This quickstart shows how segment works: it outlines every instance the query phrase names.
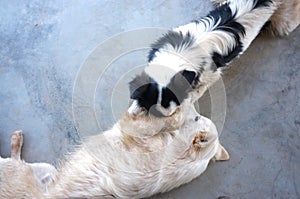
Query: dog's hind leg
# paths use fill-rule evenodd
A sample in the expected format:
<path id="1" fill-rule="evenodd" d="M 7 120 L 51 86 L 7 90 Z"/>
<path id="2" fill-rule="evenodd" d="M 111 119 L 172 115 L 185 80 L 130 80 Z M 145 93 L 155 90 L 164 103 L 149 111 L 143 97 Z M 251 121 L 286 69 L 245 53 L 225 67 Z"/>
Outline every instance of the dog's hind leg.
<path id="1" fill-rule="evenodd" d="M 11 139 L 11 158 L 16 160 L 20 160 L 21 158 L 21 150 L 23 143 L 23 138 L 22 131 L 20 130 L 16 131 L 15 130 L 12 134 Z"/>
<path id="2" fill-rule="evenodd" d="M 281 3 L 279 7 L 270 19 L 269 25 L 266 30 L 270 30 L 274 35 L 277 35 L 282 36 L 287 35 L 299 26 L 300 22 L 300 1 L 298 0 L 290 0 L 286 1 L 281 1 Z"/>

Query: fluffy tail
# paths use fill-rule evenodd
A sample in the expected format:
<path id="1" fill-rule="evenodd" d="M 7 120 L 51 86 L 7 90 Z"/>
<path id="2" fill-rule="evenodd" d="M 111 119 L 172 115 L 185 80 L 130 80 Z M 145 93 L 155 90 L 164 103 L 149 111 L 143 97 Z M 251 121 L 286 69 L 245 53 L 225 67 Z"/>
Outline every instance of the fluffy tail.
<path id="1" fill-rule="evenodd" d="M 276 9 L 277 7 L 277 0 L 229 0 L 218 6 L 205 17 L 199 20 L 175 29 L 176 32 L 180 32 L 184 35 L 190 34 L 195 35 L 197 45 L 202 46 L 202 50 L 204 50 L 211 55 L 217 67 L 221 67 L 227 64 L 240 54 L 242 54 L 256 37 L 264 25 L 270 18 Z"/>
<path id="2" fill-rule="evenodd" d="M 166 34 L 154 43 L 148 57 L 149 63 L 158 64 L 171 67 L 176 73 L 180 70 L 195 70 L 199 72 L 204 71 L 215 71 L 219 68 L 229 64 L 232 60 L 245 51 L 256 37 L 264 25 L 271 17 L 277 7 L 277 0 L 229 0 L 219 5 L 205 17 L 174 29 Z M 150 71 L 151 67 L 149 67 L 146 72 L 151 76 L 155 75 Z M 175 74 L 169 74 L 170 78 Z"/>

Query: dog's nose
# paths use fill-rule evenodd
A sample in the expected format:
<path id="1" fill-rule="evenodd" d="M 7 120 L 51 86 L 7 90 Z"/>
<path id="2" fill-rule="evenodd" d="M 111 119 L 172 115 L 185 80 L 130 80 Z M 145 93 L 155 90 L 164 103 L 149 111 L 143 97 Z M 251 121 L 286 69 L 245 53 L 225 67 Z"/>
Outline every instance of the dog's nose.
<path id="1" fill-rule="evenodd" d="M 158 110 L 157 110 L 156 106 L 152 106 L 149 110 L 149 113 L 154 116 L 159 117 L 165 117 L 165 115 L 164 115 Z"/>

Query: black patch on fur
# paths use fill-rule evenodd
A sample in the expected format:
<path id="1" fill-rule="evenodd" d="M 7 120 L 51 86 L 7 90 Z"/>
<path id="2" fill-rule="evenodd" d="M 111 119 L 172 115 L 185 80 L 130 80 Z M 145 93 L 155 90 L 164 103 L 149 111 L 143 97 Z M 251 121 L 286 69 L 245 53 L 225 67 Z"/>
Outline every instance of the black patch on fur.
<path id="1" fill-rule="evenodd" d="M 199 20 L 192 20 L 191 23 L 199 24 Z"/>
<path id="2" fill-rule="evenodd" d="M 212 58 L 214 62 L 216 67 L 212 66 L 212 68 L 215 72 L 217 69 L 217 68 L 222 67 L 226 65 L 226 63 L 222 55 L 216 52 L 214 52 L 212 56 Z"/>
<path id="3" fill-rule="evenodd" d="M 178 73 L 172 78 L 170 82 L 167 86 L 167 88 L 164 88 L 162 98 L 162 106 L 166 108 L 167 108 L 172 100 L 174 102 L 178 105 L 180 105 L 182 101 L 186 98 L 187 98 L 188 94 L 194 87 L 194 85 L 198 84 L 199 78 L 198 74 L 196 72 L 184 70 Z"/>
<path id="4" fill-rule="evenodd" d="M 214 10 L 210 11 L 208 15 L 206 16 L 215 19 L 219 19 L 221 20 L 220 23 L 219 21 L 220 25 L 224 24 L 229 21 L 233 19 L 234 18 L 234 14 L 231 11 L 230 6 L 229 8 L 229 3 L 226 3 L 216 7 Z M 218 20 L 216 20 L 215 23 L 218 23 Z"/>
<path id="5" fill-rule="evenodd" d="M 158 39 L 155 43 L 151 45 L 151 49 L 148 55 L 148 62 L 151 62 L 155 57 L 155 53 L 157 52 L 166 45 L 170 44 L 175 50 L 177 50 L 183 48 L 181 47 L 188 48 L 194 43 L 195 39 L 189 32 L 185 35 L 181 34 L 183 33 L 181 32 L 170 31 L 167 33 L 162 37 Z"/>
<path id="6" fill-rule="evenodd" d="M 224 66 L 232 60 L 239 55 L 240 52 L 242 52 L 243 48 L 241 40 L 241 36 L 245 35 L 245 29 L 243 25 L 239 23 L 234 19 L 236 14 L 237 13 L 232 13 L 232 12 L 229 6 L 229 3 L 225 3 L 215 8 L 215 10 L 211 11 L 207 17 L 214 19 L 214 22 L 218 24 L 214 30 L 219 30 L 227 32 L 232 34 L 234 37 L 236 43 L 234 48 L 230 49 L 228 49 L 228 53 L 224 55 L 222 55 L 216 52 L 213 52 L 212 57 L 213 60 L 215 64 L 216 68 L 211 69 L 215 70 L 220 67 Z"/>
<path id="7" fill-rule="evenodd" d="M 194 81 L 198 81 L 198 78 L 196 72 L 192 71 L 184 70 L 179 73 L 180 74 L 181 74 L 189 84 L 190 85 L 194 84 Z"/>
<path id="8" fill-rule="evenodd" d="M 226 55 L 222 55 L 216 52 L 213 53 L 212 58 L 216 66 L 217 67 L 213 70 L 215 70 L 220 67 L 223 67 L 236 57 L 237 57 L 242 50 L 242 45 L 240 44 L 238 44 L 235 48 L 234 47 L 230 53 Z"/>
<path id="9" fill-rule="evenodd" d="M 232 12 L 229 6 L 229 3 L 225 3 L 220 6 L 216 7 L 215 10 L 211 11 L 208 17 L 213 18 L 216 23 L 220 21 L 218 25 L 215 29 L 216 30 L 220 30 L 225 31 L 230 33 L 234 36 L 236 43 L 235 47 L 231 49 L 228 49 L 228 53 L 224 55 L 225 54 L 222 55 L 216 52 L 213 52 L 212 57 L 213 60 L 215 64 L 216 68 L 211 68 L 214 70 L 218 69 L 217 68 L 225 66 L 227 64 L 240 54 L 243 50 L 243 47 L 241 41 L 241 36 L 245 36 L 245 29 L 243 25 L 239 23 L 234 19 L 236 14 L 237 13 L 232 13 Z M 269 6 L 272 2 L 272 0 L 252 0 L 254 1 L 254 5 L 253 9 L 254 9 L 265 6 Z"/>
<path id="10" fill-rule="evenodd" d="M 237 42 L 240 41 L 240 34 L 243 35 L 245 35 L 245 29 L 242 24 L 241 24 L 234 20 L 236 13 L 232 13 L 232 12 L 229 6 L 229 3 L 225 3 L 220 6 L 216 7 L 215 10 L 211 11 L 208 16 L 209 17 L 214 19 L 215 23 L 218 23 L 218 26 L 214 29 L 216 30 L 220 30 L 228 32 L 234 35 L 235 38 Z"/>
<path id="11" fill-rule="evenodd" d="M 263 26 L 260 31 L 261 32 L 263 32 L 269 30 L 269 29 L 271 25 L 271 21 L 267 21 Z"/>
<path id="12" fill-rule="evenodd" d="M 156 104 L 157 104 L 158 97 L 159 95 L 158 86 L 147 74 L 143 73 L 142 74 L 135 77 L 129 84 L 130 89 L 131 99 L 137 100 L 139 106 L 144 108 L 149 111 L 152 106 Z"/>
<path id="13" fill-rule="evenodd" d="M 255 9 L 261 7 L 266 7 L 270 6 L 273 2 L 272 0 L 253 0 L 255 1 L 255 5 L 253 9 Z"/>
<path id="14" fill-rule="evenodd" d="M 180 103 L 178 98 L 174 92 L 170 89 L 168 87 L 164 87 L 163 89 L 162 87 L 162 99 L 161 103 L 162 107 L 167 108 L 170 106 L 170 102 L 172 101 L 176 103 L 178 105 L 180 105 Z"/>
<path id="15" fill-rule="evenodd" d="M 149 52 L 148 57 L 148 62 L 151 62 L 155 57 L 155 53 L 159 51 L 159 49 L 152 48 Z"/>

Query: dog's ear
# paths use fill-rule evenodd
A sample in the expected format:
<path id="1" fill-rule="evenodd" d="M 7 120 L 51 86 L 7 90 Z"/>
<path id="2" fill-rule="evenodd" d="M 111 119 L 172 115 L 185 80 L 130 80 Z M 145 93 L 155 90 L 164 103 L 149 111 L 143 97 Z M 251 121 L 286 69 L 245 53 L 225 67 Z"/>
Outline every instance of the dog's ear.
<path id="1" fill-rule="evenodd" d="M 140 73 L 142 74 L 136 76 L 130 83 L 129 81 L 130 97 L 132 99 L 139 99 L 141 98 L 143 94 L 148 88 L 149 84 L 151 80 L 149 76 L 144 72 Z"/>
<path id="2" fill-rule="evenodd" d="M 128 112 L 130 113 L 134 113 L 136 114 L 140 112 L 148 112 L 152 106 L 156 104 L 158 99 L 159 93 L 157 83 L 156 83 L 146 74 L 144 72 L 134 78 L 129 84 L 130 88 L 130 96 L 133 101 L 132 105 L 130 107 Z"/>
<path id="3" fill-rule="evenodd" d="M 176 97 L 178 101 L 179 102 L 180 102 L 187 97 L 188 94 L 198 83 L 199 76 L 198 76 L 196 71 L 186 70 L 184 70 L 179 72 L 172 77 L 171 81 L 167 86 L 170 90 Z"/>
<path id="4" fill-rule="evenodd" d="M 194 71 L 186 70 L 182 70 L 184 71 L 181 71 L 174 76 L 172 80 L 172 83 L 175 87 L 180 89 L 181 90 L 189 90 L 189 88 L 193 88 L 196 84 L 198 81 L 198 76 L 196 72 Z"/>
<path id="5" fill-rule="evenodd" d="M 230 159 L 230 156 L 226 149 L 219 143 L 217 152 L 213 159 L 217 161 L 225 161 Z"/>
<path id="6" fill-rule="evenodd" d="M 196 84 L 195 83 L 195 82 L 197 79 L 197 73 L 195 71 L 183 70 L 181 73 L 183 77 L 187 80 L 190 85 Z"/>

